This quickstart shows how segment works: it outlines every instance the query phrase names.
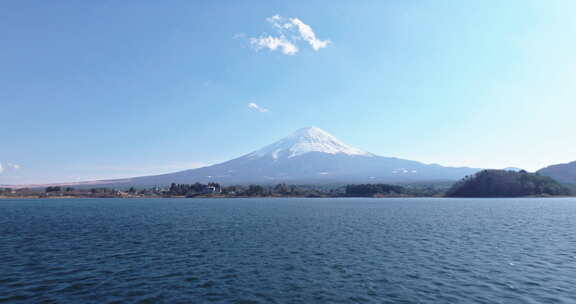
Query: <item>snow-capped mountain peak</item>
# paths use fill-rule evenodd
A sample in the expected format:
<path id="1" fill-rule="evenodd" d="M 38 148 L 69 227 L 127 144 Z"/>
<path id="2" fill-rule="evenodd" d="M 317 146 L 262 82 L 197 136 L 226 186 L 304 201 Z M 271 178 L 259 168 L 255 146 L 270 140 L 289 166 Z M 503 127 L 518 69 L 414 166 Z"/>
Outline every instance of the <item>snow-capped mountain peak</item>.
<path id="1" fill-rule="evenodd" d="M 216 182 L 229 185 L 268 184 L 286 183 L 297 184 L 348 183 L 384 183 L 458 180 L 465 176 L 477 173 L 481 169 L 444 167 L 439 165 L 428 165 L 415 161 L 390 157 L 377 156 L 347 145 L 319 128 L 310 127 L 301 129 L 275 143 L 249 154 L 220 163 L 205 167 L 158 175 L 112 180 L 96 181 L 90 182 L 91 186 L 98 184 L 117 187 L 140 186 L 162 186 L 178 183 L 182 184 Z"/>
<path id="2" fill-rule="evenodd" d="M 298 130 L 277 142 L 263 148 L 248 155 L 250 158 L 270 156 L 274 159 L 283 158 L 290 158 L 312 152 L 318 152 L 330 154 L 344 154 L 351 155 L 372 156 L 372 154 L 350 146 L 342 142 L 332 135 L 322 129 L 315 127 L 307 127 Z"/>

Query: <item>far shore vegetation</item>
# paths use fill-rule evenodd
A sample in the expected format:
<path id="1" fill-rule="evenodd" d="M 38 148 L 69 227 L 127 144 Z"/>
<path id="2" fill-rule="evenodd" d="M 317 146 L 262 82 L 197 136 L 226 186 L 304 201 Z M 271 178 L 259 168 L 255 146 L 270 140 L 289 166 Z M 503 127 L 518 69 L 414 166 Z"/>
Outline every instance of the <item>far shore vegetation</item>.
<path id="1" fill-rule="evenodd" d="M 502 170 L 483 170 L 471 176 L 468 176 L 453 184 L 445 183 L 401 184 L 360 184 L 338 185 L 294 185 L 282 183 L 274 185 L 228 185 L 224 186 L 218 183 L 207 183 L 177 184 L 173 183 L 167 187 L 132 187 L 125 189 L 103 188 L 77 188 L 65 186 L 52 186 L 44 188 L 0 188 L 0 198 L 230 198 L 253 197 L 396 197 L 528 197 L 569 196 L 576 193 L 573 186 L 563 185 L 549 177 L 523 171 L 518 172 Z"/>
<path id="2" fill-rule="evenodd" d="M 149 187 L 143 188 L 131 187 L 127 189 L 99 188 L 81 188 L 54 186 L 33 189 L 27 188 L 16 189 L 0 188 L 0 198 L 197 198 L 272 197 L 422 197 L 441 196 L 446 187 L 445 185 L 408 185 L 404 186 L 384 184 L 323 185 L 292 185 L 283 183 L 275 185 L 235 185 L 223 186 L 217 183 L 209 183 L 177 184 L 173 183 L 168 187 Z"/>

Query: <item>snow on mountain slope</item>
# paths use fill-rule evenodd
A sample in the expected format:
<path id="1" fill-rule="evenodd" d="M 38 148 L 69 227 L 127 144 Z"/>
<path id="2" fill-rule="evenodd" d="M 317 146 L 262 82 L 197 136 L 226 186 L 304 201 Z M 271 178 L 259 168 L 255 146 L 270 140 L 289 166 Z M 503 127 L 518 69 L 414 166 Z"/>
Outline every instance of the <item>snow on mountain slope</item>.
<path id="1" fill-rule="evenodd" d="M 283 158 L 290 158 L 302 155 L 311 152 L 317 152 L 331 154 L 360 155 L 365 156 L 373 156 L 372 154 L 350 146 L 342 142 L 332 135 L 322 129 L 315 127 L 309 127 L 300 129 L 288 136 L 274 143 L 247 155 L 248 158 L 270 157 L 274 159 Z"/>
<path id="2" fill-rule="evenodd" d="M 224 184 L 270 184 L 279 183 L 310 184 L 333 183 L 384 183 L 436 181 L 456 180 L 479 171 L 479 169 L 445 167 L 438 165 L 428 165 L 415 161 L 397 158 L 380 156 L 366 152 L 343 143 L 330 134 L 316 127 L 307 127 L 299 130 L 275 143 L 240 157 L 206 167 L 153 176 L 146 176 L 114 180 L 97 181 L 98 184 L 117 187 L 142 186 L 165 186 L 173 183 L 218 182 Z"/>

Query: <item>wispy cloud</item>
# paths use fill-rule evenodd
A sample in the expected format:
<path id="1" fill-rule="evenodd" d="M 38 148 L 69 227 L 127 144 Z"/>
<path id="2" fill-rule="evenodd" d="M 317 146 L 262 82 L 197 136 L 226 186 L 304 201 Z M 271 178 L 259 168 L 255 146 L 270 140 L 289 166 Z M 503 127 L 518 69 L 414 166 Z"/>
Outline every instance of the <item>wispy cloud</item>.
<path id="1" fill-rule="evenodd" d="M 279 15 L 275 15 L 266 19 L 269 24 L 276 30 L 277 34 L 275 35 L 271 35 L 265 34 L 258 37 L 254 37 L 250 38 L 250 43 L 256 51 L 266 48 L 272 51 L 278 50 L 287 55 L 295 55 L 299 50 L 297 43 L 299 41 L 304 41 L 308 43 L 313 50 L 317 51 L 328 46 L 332 42 L 329 40 L 321 40 L 317 38 L 315 33 L 309 25 L 297 18 L 286 18 Z"/>
<path id="2" fill-rule="evenodd" d="M 18 164 L 17 164 L 9 162 L 5 162 L 4 164 L 0 162 L 0 174 L 5 173 L 3 172 L 15 171 L 20 169 L 22 167 Z"/>
<path id="3" fill-rule="evenodd" d="M 76 171 L 80 171 L 87 172 L 88 176 L 80 178 L 83 180 L 112 179 L 110 178 L 124 178 L 147 175 L 171 173 L 179 171 L 203 167 L 209 165 L 209 164 L 201 162 L 167 162 L 169 163 L 144 164 L 140 165 L 130 166 L 107 164 L 99 164 L 95 165 L 79 164 L 75 165 L 72 169 Z M 74 176 L 74 180 L 79 177 Z"/>
<path id="4" fill-rule="evenodd" d="M 262 113 L 268 112 L 269 110 L 258 105 L 258 104 L 251 102 L 249 103 L 248 104 L 248 108 L 255 110 Z"/>
<path id="5" fill-rule="evenodd" d="M 184 170 L 197 168 L 202 167 L 208 165 L 201 162 L 168 162 L 170 163 L 149 164 L 145 164 L 137 166 L 127 166 L 107 165 L 103 165 L 81 166 L 80 169 L 99 171 L 115 172 L 128 173 L 146 173 L 153 172 L 153 173 L 166 171 L 167 172 L 172 172 L 175 170 Z"/>

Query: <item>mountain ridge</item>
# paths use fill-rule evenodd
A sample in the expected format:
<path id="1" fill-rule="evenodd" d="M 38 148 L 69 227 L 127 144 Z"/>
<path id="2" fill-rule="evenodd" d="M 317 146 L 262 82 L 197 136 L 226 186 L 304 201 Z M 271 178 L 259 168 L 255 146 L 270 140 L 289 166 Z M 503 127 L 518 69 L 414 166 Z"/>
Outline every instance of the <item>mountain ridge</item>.
<path id="1" fill-rule="evenodd" d="M 282 183 L 305 184 L 354 183 L 395 183 L 455 181 L 463 177 L 480 171 L 480 169 L 464 167 L 446 167 L 436 164 L 426 164 L 416 161 L 393 157 L 380 156 L 351 146 L 339 140 L 331 134 L 317 127 L 305 127 L 297 130 L 291 134 L 273 143 L 262 148 L 227 161 L 209 166 L 164 174 L 138 177 L 85 182 L 77 185 L 81 187 L 97 187 L 164 186 L 173 183 L 217 182 L 223 184 L 271 184 Z M 73 185 L 74 183 L 61 183 L 58 185 Z"/>
<path id="2" fill-rule="evenodd" d="M 541 169 L 536 172 L 542 175 L 548 176 L 558 181 L 563 183 L 576 184 L 576 160 L 571 162 L 558 164 L 548 166 Z"/>
<path id="3" fill-rule="evenodd" d="M 344 143 L 331 134 L 317 127 L 305 127 L 297 130 L 291 134 L 267 146 L 236 158 L 210 166 L 165 174 L 124 179 L 103 181 L 107 183 L 121 185 L 138 185 L 147 186 L 173 183 L 216 182 L 227 184 L 243 184 L 258 183 L 262 184 L 285 183 L 298 183 L 302 184 L 313 183 L 323 184 L 330 183 L 354 183 L 445 181 L 457 180 L 481 169 L 460 167 L 446 167 L 435 164 L 425 164 L 415 161 L 392 157 L 379 156 L 356 148 Z"/>

